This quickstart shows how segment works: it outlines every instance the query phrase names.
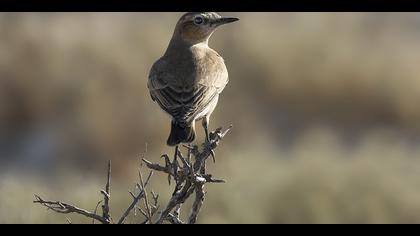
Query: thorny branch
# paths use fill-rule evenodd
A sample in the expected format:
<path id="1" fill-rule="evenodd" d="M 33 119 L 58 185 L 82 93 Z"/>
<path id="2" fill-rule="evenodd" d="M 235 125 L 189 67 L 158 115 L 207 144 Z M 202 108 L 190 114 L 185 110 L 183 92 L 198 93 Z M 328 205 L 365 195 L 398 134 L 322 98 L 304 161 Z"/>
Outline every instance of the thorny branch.
<path id="1" fill-rule="evenodd" d="M 132 201 L 117 222 L 122 225 L 133 210 L 141 213 L 145 219 L 141 224 L 161 224 L 166 222 L 173 224 L 195 224 L 204 202 L 206 193 L 204 189 L 206 183 L 225 183 L 224 180 L 214 178 L 211 174 L 206 173 L 206 162 L 209 157 L 214 155 L 214 151 L 227 133 L 231 130 L 232 126 L 223 131 L 221 127 L 210 133 L 210 141 L 203 143 L 200 149 L 197 145 L 191 146 L 184 145 L 188 152 L 187 158 L 185 158 L 179 148 L 176 148 L 172 163 L 168 155 L 161 155 L 165 162 L 164 166 L 149 161 L 144 158 L 142 160 L 151 171 L 144 182 L 140 164 L 139 177 L 139 183 L 135 184 L 139 192 L 136 194 L 130 191 Z M 99 201 L 93 213 L 70 204 L 58 201 L 47 201 L 36 195 L 34 203 L 38 203 L 55 212 L 63 214 L 75 213 L 86 217 L 92 219 L 92 222 L 98 221 L 104 224 L 109 224 L 113 223 L 109 206 L 111 195 L 110 196 L 111 180 L 111 163 L 109 160 L 105 190 L 100 191 L 103 196 L 103 200 Z M 172 178 L 176 184 L 172 195 L 170 199 L 163 210 L 159 212 L 159 195 L 155 194 L 152 189 L 149 196 L 146 188 L 153 174 L 153 171 L 161 172 L 168 175 L 168 181 L 170 186 Z M 195 191 L 195 199 L 190 210 L 189 217 L 185 222 L 180 219 L 180 214 L 183 204 Z M 103 202 L 101 215 L 97 214 L 98 206 Z M 139 206 L 143 202 L 143 208 Z"/>
<path id="2" fill-rule="evenodd" d="M 138 188 L 142 190 L 140 190 L 139 195 L 138 193 L 136 197 L 133 193 L 130 192 L 131 196 L 133 197 L 133 201 L 132 202 L 123 214 L 118 222 L 118 224 L 120 224 L 124 223 L 124 222 L 130 213 L 135 207 L 139 201 L 143 198 L 145 193 L 144 189 Z M 153 174 L 153 170 L 152 172 L 151 170 L 144 184 L 144 187 L 148 185 L 149 181 Z"/>
<path id="3" fill-rule="evenodd" d="M 55 212 L 64 214 L 75 213 L 82 215 L 83 215 L 89 218 L 94 219 L 104 224 L 108 224 L 107 220 L 101 216 L 96 214 L 69 204 L 58 201 L 46 201 L 37 195 L 35 195 L 36 201 L 35 199 L 34 203 L 38 203 L 46 207 L 48 208 L 46 209 L 52 210 Z"/>

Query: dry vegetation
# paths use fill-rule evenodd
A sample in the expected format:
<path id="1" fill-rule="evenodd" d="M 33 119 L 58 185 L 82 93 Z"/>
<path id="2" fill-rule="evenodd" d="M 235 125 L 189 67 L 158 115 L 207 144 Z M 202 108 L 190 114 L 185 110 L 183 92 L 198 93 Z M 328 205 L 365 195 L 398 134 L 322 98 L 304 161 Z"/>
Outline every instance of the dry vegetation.
<path id="1" fill-rule="evenodd" d="M 420 223 L 420 118 L 419 95 L 420 15 L 416 13 L 229 13 L 242 19 L 239 23 L 216 32 L 210 44 L 224 56 L 231 78 L 214 115 L 212 127 L 234 123 L 235 131 L 218 151 L 218 164 L 209 166 L 210 171 L 229 180 L 222 188 L 209 186 L 209 195 L 199 220 L 203 223 L 354 223 Z M 169 129 L 167 118 L 150 100 L 146 87 L 146 79 L 151 63 L 164 52 L 179 13 L 0 13 L 0 155 L 2 168 L 0 182 L 0 222 L 66 223 L 66 219 L 32 205 L 32 193 L 41 193 L 49 198 L 70 201 L 77 205 L 89 207 L 97 205 L 97 197 L 91 194 L 103 186 L 103 163 L 111 158 L 115 175 L 112 211 L 121 214 L 130 198 L 126 193 L 137 180 L 136 169 L 139 155 L 147 142 L 149 157 L 156 157 L 171 150 L 163 144 Z M 165 177 L 156 177 L 151 183 L 166 201 L 165 196 L 170 196 Z M 73 216 L 72 222 L 91 222 Z M 142 222 L 142 218 L 130 217 L 129 222 Z"/>

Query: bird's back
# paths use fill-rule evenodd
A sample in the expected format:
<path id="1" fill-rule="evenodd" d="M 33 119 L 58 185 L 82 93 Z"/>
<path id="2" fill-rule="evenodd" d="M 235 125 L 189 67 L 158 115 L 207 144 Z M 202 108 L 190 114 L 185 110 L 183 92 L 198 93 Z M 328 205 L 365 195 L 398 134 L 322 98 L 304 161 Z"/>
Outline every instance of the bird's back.
<path id="1" fill-rule="evenodd" d="M 220 94 L 228 82 L 228 73 L 222 57 L 212 49 L 205 45 L 196 45 L 173 52 L 168 50 L 166 54 L 155 63 L 152 68 L 149 77 L 148 86 L 153 100 L 157 102 L 160 106 L 176 120 L 187 123 L 193 121 L 205 108 L 209 104 Z"/>

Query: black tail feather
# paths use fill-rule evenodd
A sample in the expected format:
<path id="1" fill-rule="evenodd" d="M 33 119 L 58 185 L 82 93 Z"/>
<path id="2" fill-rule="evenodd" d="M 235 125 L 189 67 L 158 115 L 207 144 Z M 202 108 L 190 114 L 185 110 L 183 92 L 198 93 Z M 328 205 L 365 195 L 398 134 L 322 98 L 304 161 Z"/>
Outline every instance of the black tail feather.
<path id="1" fill-rule="evenodd" d="M 171 127 L 171 131 L 167 141 L 168 146 L 175 146 L 180 144 L 181 143 L 190 143 L 194 141 L 195 137 L 195 131 L 194 124 L 190 125 L 181 124 L 177 122 L 173 121 L 172 120 Z"/>

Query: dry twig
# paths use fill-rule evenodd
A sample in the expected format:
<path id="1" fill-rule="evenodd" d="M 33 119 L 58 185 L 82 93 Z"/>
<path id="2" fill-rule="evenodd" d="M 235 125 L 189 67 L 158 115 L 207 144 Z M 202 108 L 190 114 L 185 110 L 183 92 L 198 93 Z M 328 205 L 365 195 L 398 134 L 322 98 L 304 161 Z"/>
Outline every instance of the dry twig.
<path id="1" fill-rule="evenodd" d="M 120 224 L 124 223 L 124 222 L 130 213 L 135 207 L 140 200 L 144 197 L 144 189 L 140 189 L 139 195 L 135 196 L 130 192 L 133 197 L 133 201 L 132 202 L 123 214 L 118 222 L 118 224 Z M 153 170 L 152 172 L 151 170 L 147 178 L 145 184 L 144 182 L 144 186 L 147 186 L 153 174 Z"/>

